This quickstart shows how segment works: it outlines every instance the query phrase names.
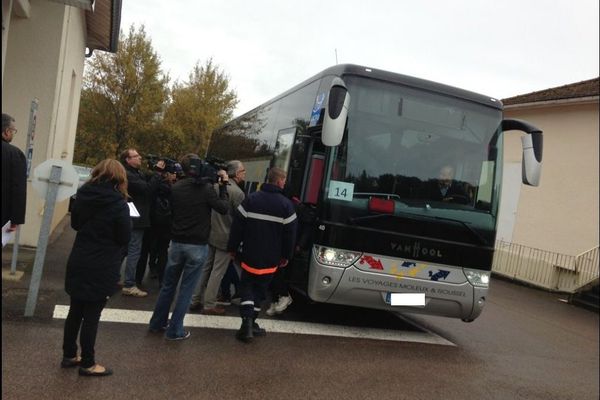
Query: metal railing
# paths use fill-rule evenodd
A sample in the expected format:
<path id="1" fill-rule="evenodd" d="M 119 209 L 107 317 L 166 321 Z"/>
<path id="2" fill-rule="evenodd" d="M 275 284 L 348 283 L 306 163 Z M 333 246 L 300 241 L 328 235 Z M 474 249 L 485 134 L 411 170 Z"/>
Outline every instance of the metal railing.
<path id="1" fill-rule="evenodd" d="M 575 284 L 578 288 L 584 288 L 598 281 L 599 277 L 599 248 L 598 246 L 577 256 L 575 265 L 578 275 Z"/>
<path id="2" fill-rule="evenodd" d="M 493 272 L 503 276 L 549 290 L 570 293 L 574 293 L 598 279 L 599 272 L 598 267 L 598 246 L 577 256 L 568 255 L 529 247 L 509 242 L 497 241 L 493 264 Z"/>

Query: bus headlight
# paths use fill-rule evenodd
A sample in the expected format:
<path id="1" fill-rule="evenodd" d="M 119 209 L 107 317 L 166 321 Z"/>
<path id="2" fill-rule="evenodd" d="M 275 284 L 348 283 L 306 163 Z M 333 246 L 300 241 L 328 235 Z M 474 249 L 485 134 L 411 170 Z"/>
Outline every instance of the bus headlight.
<path id="1" fill-rule="evenodd" d="M 489 285 L 490 276 L 490 272 L 488 271 L 473 270 L 469 269 L 463 269 L 468 281 L 474 286 L 483 287 L 487 288 Z"/>
<path id="2" fill-rule="evenodd" d="M 361 255 L 361 253 L 315 245 L 314 248 L 314 253 L 317 260 L 322 264 L 331 266 L 342 267 L 347 267 L 351 265 L 356 262 Z"/>

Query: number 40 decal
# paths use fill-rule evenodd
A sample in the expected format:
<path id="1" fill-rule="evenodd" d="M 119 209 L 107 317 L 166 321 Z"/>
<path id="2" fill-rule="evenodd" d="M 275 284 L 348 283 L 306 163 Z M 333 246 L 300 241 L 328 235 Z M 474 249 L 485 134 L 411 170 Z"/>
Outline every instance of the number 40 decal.
<path id="1" fill-rule="evenodd" d="M 353 201 L 353 196 L 354 184 L 345 182 L 331 180 L 330 184 L 328 198 L 346 201 Z"/>

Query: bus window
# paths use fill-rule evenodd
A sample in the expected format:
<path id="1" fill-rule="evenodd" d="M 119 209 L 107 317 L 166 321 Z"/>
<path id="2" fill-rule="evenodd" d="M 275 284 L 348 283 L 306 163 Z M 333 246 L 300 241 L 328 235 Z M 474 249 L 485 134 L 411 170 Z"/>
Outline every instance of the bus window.
<path id="1" fill-rule="evenodd" d="M 291 154 L 296 129 L 295 127 L 281 130 L 278 132 L 278 136 L 275 148 L 275 154 L 274 154 L 272 166 L 280 168 L 287 171 L 288 170 Z"/>

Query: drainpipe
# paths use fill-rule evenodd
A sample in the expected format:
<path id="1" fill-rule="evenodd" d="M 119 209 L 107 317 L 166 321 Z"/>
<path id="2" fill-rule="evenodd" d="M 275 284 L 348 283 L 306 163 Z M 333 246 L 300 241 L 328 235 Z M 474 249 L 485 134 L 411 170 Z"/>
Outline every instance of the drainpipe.
<path id="1" fill-rule="evenodd" d="M 3 1 L 2 8 L 2 87 L 4 87 L 3 81 L 4 75 L 4 71 L 5 63 L 9 29 L 12 12 L 13 0 L 8 0 L 7 2 Z"/>

